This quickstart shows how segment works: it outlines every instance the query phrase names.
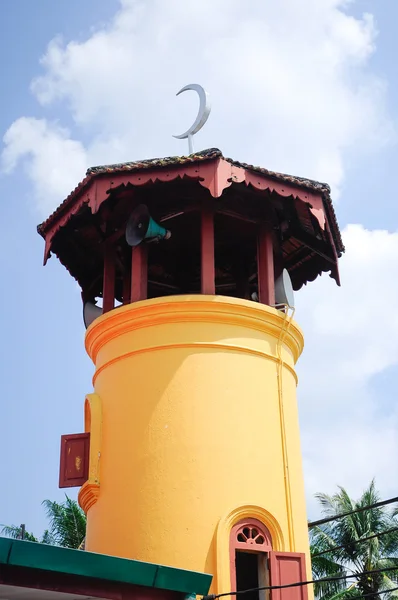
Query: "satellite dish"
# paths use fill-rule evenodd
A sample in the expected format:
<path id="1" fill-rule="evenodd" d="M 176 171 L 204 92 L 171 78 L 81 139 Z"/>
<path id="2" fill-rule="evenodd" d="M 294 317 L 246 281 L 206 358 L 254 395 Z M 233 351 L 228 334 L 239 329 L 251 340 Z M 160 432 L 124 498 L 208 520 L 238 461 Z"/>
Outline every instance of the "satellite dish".
<path id="1" fill-rule="evenodd" d="M 290 276 L 287 270 L 283 269 L 282 273 L 278 278 L 275 283 L 275 301 L 276 305 L 280 305 L 284 304 L 289 306 L 290 308 L 294 308 L 294 293 Z"/>
<path id="2" fill-rule="evenodd" d="M 143 240 L 152 241 L 158 241 L 162 239 L 168 239 L 171 237 L 171 233 L 153 220 L 150 215 L 146 205 L 139 205 L 131 214 L 127 223 L 125 237 L 129 246 L 133 247 L 138 246 Z"/>
<path id="3" fill-rule="evenodd" d="M 94 320 L 103 314 L 103 309 L 95 304 L 91 302 L 85 302 L 83 308 L 83 319 L 86 329 L 91 325 Z"/>

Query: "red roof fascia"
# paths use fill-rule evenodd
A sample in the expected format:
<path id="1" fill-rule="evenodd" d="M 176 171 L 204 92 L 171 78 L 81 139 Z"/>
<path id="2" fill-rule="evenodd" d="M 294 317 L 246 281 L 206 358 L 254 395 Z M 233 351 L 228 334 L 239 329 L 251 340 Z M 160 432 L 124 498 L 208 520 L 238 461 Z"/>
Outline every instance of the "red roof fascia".
<path id="1" fill-rule="evenodd" d="M 51 249 L 52 241 L 55 235 L 84 204 L 88 204 L 93 214 L 97 212 L 112 190 L 128 184 L 135 186 L 141 186 L 150 182 L 155 183 L 159 181 L 165 182 L 186 177 L 197 180 L 204 187 L 216 198 L 220 197 L 225 189 L 235 183 L 243 183 L 260 191 L 268 190 L 284 197 L 293 197 L 310 204 L 312 212 L 323 230 L 326 220 L 322 192 L 313 191 L 298 185 L 284 181 L 280 181 L 266 175 L 233 163 L 223 158 L 218 157 L 197 163 L 191 163 L 126 172 L 92 173 L 81 182 L 59 208 L 38 228 L 39 232 L 45 239 L 45 248 L 44 265 L 48 259 Z"/>

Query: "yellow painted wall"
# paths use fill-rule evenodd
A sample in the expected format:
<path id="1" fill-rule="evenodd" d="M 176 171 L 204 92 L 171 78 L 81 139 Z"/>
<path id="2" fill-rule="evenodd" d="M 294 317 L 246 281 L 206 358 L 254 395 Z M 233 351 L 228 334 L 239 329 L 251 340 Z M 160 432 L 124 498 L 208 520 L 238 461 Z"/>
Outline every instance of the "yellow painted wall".
<path id="1" fill-rule="evenodd" d="M 86 348 L 96 367 L 94 378 L 95 395 L 89 396 L 87 402 L 95 400 L 96 411 L 86 421 L 87 427 L 95 429 L 95 448 L 91 448 L 90 473 L 95 473 L 80 492 L 79 500 L 88 511 L 87 550 L 216 574 L 212 590 L 218 592 L 229 591 L 229 532 L 232 525 L 246 515 L 261 518 L 272 532 L 275 549 L 308 553 L 308 537 L 300 450 L 294 365 L 302 350 L 302 333 L 294 322 L 290 323 L 282 312 L 257 303 L 219 296 L 175 296 L 140 302 L 119 308 L 97 319 L 86 332 Z M 277 386 L 282 374 L 282 389 Z"/>

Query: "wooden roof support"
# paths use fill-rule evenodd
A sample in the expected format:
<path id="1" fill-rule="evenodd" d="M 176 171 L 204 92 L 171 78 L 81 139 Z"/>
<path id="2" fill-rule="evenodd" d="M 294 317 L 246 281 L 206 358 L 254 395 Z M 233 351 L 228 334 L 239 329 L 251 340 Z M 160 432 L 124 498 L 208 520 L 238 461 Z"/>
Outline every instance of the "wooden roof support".
<path id="1" fill-rule="evenodd" d="M 201 214 L 201 294 L 214 295 L 215 293 L 215 266 L 214 243 L 214 210 L 211 204 L 206 202 L 202 207 Z"/>
<path id="2" fill-rule="evenodd" d="M 148 277 L 148 268 L 147 245 L 143 242 L 141 245 L 137 246 L 132 249 L 131 278 L 131 289 L 130 302 L 134 302 L 147 299 Z"/>
<path id="3" fill-rule="evenodd" d="M 267 305 L 274 306 L 275 304 L 275 292 L 274 269 L 273 247 L 272 230 L 268 224 L 263 224 L 260 228 L 258 236 L 258 248 L 257 252 L 258 274 L 258 294 L 260 302 Z"/>

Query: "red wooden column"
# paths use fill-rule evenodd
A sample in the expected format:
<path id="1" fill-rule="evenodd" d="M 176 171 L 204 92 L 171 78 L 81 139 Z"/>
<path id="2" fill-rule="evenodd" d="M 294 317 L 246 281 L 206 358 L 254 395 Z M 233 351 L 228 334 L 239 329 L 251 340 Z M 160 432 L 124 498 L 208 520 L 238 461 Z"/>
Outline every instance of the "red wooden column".
<path id="1" fill-rule="evenodd" d="M 147 247 L 145 244 L 141 244 L 132 249 L 131 278 L 131 287 L 130 302 L 134 302 L 147 299 L 148 272 L 147 265 Z"/>
<path id="2" fill-rule="evenodd" d="M 215 293 L 215 265 L 214 242 L 214 212 L 213 207 L 207 203 L 203 205 L 201 213 L 201 294 L 214 295 Z"/>
<path id="3" fill-rule="evenodd" d="M 257 259 L 258 277 L 258 293 L 260 302 L 267 305 L 275 305 L 275 291 L 274 270 L 273 249 L 272 228 L 265 224 L 261 228 L 258 237 Z"/>
<path id="4" fill-rule="evenodd" d="M 103 313 L 106 313 L 114 308 L 115 284 L 115 251 L 113 245 L 109 244 L 106 244 L 104 252 L 104 265 L 103 288 Z"/>

